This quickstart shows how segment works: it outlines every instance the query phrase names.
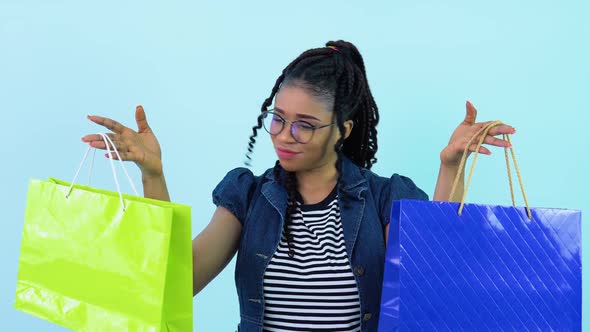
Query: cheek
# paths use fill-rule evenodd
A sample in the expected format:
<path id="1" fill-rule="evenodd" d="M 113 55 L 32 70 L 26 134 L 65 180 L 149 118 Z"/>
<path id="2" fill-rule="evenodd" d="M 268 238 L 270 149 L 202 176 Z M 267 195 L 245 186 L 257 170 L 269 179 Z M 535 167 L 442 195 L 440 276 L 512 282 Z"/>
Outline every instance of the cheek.
<path id="1" fill-rule="evenodd" d="M 332 132 L 326 139 L 326 143 L 328 146 L 329 151 L 334 151 L 334 147 L 336 144 L 338 140 L 339 136 L 339 134 L 335 132 Z"/>
<path id="2" fill-rule="evenodd" d="M 311 141 L 308 147 L 309 151 L 309 155 L 313 155 L 314 159 L 322 159 L 328 155 L 334 152 L 334 146 L 337 139 L 331 136 L 327 136 L 322 137 L 317 140 L 314 140 L 311 144 Z"/>

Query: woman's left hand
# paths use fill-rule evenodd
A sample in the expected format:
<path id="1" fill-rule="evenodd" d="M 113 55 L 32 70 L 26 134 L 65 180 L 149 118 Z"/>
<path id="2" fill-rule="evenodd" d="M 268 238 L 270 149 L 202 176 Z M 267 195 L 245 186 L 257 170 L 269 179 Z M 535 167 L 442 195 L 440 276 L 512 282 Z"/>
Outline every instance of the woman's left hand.
<path id="1" fill-rule="evenodd" d="M 490 122 L 476 122 L 477 111 L 470 101 L 466 101 L 466 115 L 464 120 L 454 131 L 447 146 L 441 151 L 440 156 L 441 162 L 443 166 L 452 167 L 458 166 L 460 162 L 467 144 L 472 137 L 482 128 Z M 512 126 L 504 124 L 492 128 L 485 139 L 484 144 L 501 147 L 511 147 L 508 141 L 496 137 L 494 136 L 505 134 L 514 134 L 516 131 Z M 474 140 L 469 148 L 468 153 L 474 152 L 481 137 L 479 137 Z M 490 155 L 490 150 L 482 145 L 479 152 L 483 154 Z"/>

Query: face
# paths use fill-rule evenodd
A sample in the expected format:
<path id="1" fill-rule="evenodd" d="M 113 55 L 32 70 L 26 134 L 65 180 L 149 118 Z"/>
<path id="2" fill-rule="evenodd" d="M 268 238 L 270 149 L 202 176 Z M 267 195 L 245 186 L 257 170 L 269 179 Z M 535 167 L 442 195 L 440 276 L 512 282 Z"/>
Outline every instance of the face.
<path id="1" fill-rule="evenodd" d="M 282 167 L 286 170 L 292 172 L 301 172 L 333 166 L 336 162 L 337 156 L 334 147 L 340 137 L 340 133 L 337 125 L 330 126 L 315 130 L 312 139 L 306 144 L 298 143 L 291 134 L 291 124 L 286 122 L 283 131 L 276 135 L 271 135 L 271 139 Z M 275 113 L 279 114 L 288 121 L 302 120 L 313 126 L 320 126 L 335 123 L 336 119 L 335 115 L 331 109 L 327 109 L 327 105 L 316 98 L 305 89 L 297 86 L 285 86 L 277 93 L 275 101 Z M 352 128 L 352 121 L 345 121 L 345 138 L 349 135 Z"/>

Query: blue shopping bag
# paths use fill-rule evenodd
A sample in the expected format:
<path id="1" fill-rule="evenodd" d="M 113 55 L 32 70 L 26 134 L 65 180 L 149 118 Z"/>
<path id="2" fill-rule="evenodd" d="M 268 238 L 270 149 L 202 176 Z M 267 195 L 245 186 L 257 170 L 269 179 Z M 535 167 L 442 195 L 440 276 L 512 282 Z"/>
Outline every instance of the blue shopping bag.
<path id="1" fill-rule="evenodd" d="M 531 209 L 532 219 L 528 219 L 525 208 L 470 204 L 465 205 L 462 216 L 457 215 L 458 203 L 401 200 L 393 203 L 391 223 L 384 275 L 379 331 L 552 331 L 581 331 L 581 215 L 579 211 L 556 209 Z"/>
<path id="2" fill-rule="evenodd" d="M 461 203 L 406 200 L 393 202 L 384 274 L 379 325 L 380 331 L 581 331 L 582 281 L 581 268 L 581 212 L 576 210 L 469 204 L 464 204 L 465 194 Z"/>

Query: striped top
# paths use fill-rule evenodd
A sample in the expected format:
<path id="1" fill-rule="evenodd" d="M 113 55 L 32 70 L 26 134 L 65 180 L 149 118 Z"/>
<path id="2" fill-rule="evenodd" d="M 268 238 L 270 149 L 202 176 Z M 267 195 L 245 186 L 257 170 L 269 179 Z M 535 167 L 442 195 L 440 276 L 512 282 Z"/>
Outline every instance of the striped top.
<path id="1" fill-rule="evenodd" d="M 304 205 L 298 202 L 289 228 L 294 240 L 295 257 L 289 258 L 285 235 L 283 234 L 276 252 L 271 259 L 264 275 L 264 297 L 265 301 L 264 322 L 264 331 L 340 331 L 345 332 L 360 331 L 361 321 L 359 291 L 347 255 L 341 222 L 336 188 L 332 193 L 321 202 L 316 204 Z"/>

